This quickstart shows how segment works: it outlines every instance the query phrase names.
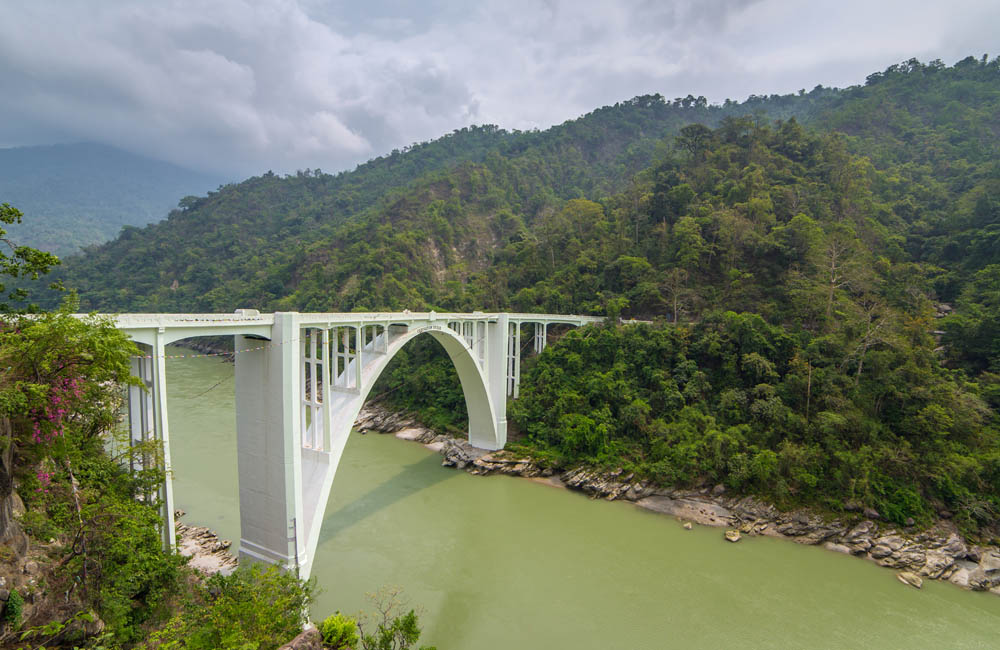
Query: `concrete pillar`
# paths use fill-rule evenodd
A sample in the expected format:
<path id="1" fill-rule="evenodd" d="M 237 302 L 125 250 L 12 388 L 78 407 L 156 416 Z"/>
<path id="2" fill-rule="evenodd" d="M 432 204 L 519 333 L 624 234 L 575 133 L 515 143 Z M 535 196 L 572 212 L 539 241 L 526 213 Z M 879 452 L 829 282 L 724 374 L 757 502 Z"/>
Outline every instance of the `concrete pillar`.
<path id="1" fill-rule="evenodd" d="M 142 380 L 143 386 L 129 386 L 127 395 L 130 447 L 156 440 L 160 444 L 165 478 L 156 495 L 161 504 L 161 516 L 162 520 L 161 537 L 164 549 L 172 550 L 176 547 L 174 507 L 168 427 L 164 332 L 161 328 L 154 336 L 152 344 L 137 343 L 141 356 L 131 360 L 131 372 Z M 131 458 L 130 467 L 131 471 L 138 471 L 150 466 L 151 458 L 149 454 L 144 453 L 141 458 Z M 153 495 L 147 493 L 146 498 L 151 500 Z"/>
<path id="2" fill-rule="evenodd" d="M 352 328 L 354 333 L 354 351 L 351 358 L 354 364 L 354 389 L 360 393 L 363 383 L 363 372 L 361 348 L 362 334 L 362 327 L 359 325 Z"/>
<path id="3" fill-rule="evenodd" d="M 130 446 L 134 447 L 153 439 L 153 417 L 152 346 L 137 343 L 141 356 L 131 358 L 131 373 L 142 380 L 142 386 L 129 385 L 127 398 L 130 436 Z M 131 472 L 143 469 L 148 461 L 145 455 L 141 459 L 132 458 L 130 465 Z"/>
<path id="4" fill-rule="evenodd" d="M 540 354 L 546 348 L 547 324 L 540 322 L 534 323 L 533 350 L 535 354 Z"/>
<path id="5" fill-rule="evenodd" d="M 321 367 L 322 401 L 323 405 L 322 414 L 322 421 L 323 431 L 321 444 L 324 451 L 332 450 L 331 441 L 331 433 L 333 425 L 333 415 L 331 403 L 331 368 L 330 329 L 325 327 L 322 331 L 322 363 Z"/>
<path id="6" fill-rule="evenodd" d="M 241 527 L 240 560 L 264 561 L 294 568 L 306 562 L 301 490 L 300 405 L 302 398 L 302 378 L 298 313 L 275 313 L 271 345 L 264 349 L 236 355 L 236 383 L 237 441 Z M 237 349 L 254 347 L 242 337 L 237 336 Z"/>
<path id="7" fill-rule="evenodd" d="M 507 314 L 500 314 L 495 322 L 486 322 L 485 342 L 487 346 L 486 355 L 486 375 L 490 399 L 493 404 L 496 421 L 496 427 L 498 448 L 503 448 L 506 442 L 507 434 L 506 404 L 507 396 L 507 390 L 509 323 Z"/>
<path id="8" fill-rule="evenodd" d="M 172 486 L 167 405 L 165 334 L 164 328 L 159 328 L 155 335 L 152 350 L 152 375 L 153 429 L 155 437 L 162 445 L 163 468 L 165 473 L 165 478 L 159 494 L 162 506 L 163 527 L 162 532 L 164 547 L 173 551 L 176 545 L 174 514 L 174 503 Z"/>
<path id="9" fill-rule="evenodd" d="M 515 330 L 514 335 L 514 348 L 513 371 L 513 381 L 512 398 L 517 399 L 519 395 L 521 348 L 521 323 L 519 322 L 514 325 Z"/>

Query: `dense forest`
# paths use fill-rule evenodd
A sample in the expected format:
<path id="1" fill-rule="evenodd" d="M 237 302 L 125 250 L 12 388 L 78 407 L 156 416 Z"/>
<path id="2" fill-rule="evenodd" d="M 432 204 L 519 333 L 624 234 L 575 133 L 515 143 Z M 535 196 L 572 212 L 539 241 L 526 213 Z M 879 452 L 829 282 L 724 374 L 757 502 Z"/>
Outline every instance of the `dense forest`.
<path id="1" fill-rule="evenodd" d="M 182 203 L 165 221 L 142 229 L 128 227 L 117 240 L 66 261 L 60 275 L 90 310 L 162 311 L 435 309 L 577 312 L 655 320 L 655 325 L 574 331 L 529 363 L 512 417 L 526 437 L 519 444 L 553 463 L 623 464 L 668 485 L 718 482 L 786 504 L 806 503 L 837 511 L 853 501 L 878 509 L 888 520 L 928 522 L 952 514 L 969 534 L 995 535 L 1000 499 L 1000 59 L 969 58 L 951 67 L 911 60 L 870 76 L 864 85 L 709 105 L 701 98 L 638 97 L 542 132 L 510 132 L 476 126 L 390 155 L 335 176 L 309 170 L 286 178 L 267 174 Z M 430 344 L 402 353 L 379 387 L 396 403 L 421 410 L 440 427 L 461 424 L 464 409 L 455 376 Z"/>
<path id="2" fill-rule="evenodd" d="M 106 242 L 117 236 L 123 226 L 142 226 L 160 220 L 169 209 L 176 205 L 178 197 L 202 193 L 223 183 L 223 177 L 194 171 L 106 146 L 90 143 L 66 145 L 0 148 L 0 197 L 32 217 L 23 223 L 9 226 L 9 234 L 16 243 L 64 255 L 78 253 L 82 248 Z"/>

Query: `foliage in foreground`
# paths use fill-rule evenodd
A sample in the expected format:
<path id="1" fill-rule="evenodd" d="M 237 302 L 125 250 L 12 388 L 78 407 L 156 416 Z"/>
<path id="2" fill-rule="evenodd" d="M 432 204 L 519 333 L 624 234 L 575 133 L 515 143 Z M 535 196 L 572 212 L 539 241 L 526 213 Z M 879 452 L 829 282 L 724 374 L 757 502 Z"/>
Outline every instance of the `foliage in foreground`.
<path id="1" fill-rule="evenodd" d="M 273 567 L 254 563 L 240 568 L 228 576 L 217 574 L 202 582 L 194 582 L 178 613 L 139 647 L 144 649 L 233 650 L 272 650 L 292 639 L 302 630 L 313 592 L 313 583 L 300 581 L 295 575 Z"/>
<path id="2" fill-rule="evenodd" d="M 125 643 L 139 638 L 141 626 L 153 619 L 176 583 L 180 558 L 162 553 L 155 489 L 162 480 L 162 472 L 152 467 L 130 474 L 131 454 L 146 454 L 148 459 L 156 458 L 155 449 L 132 448 L 115 457 L 108 453 L 108 432 L 113 428 L 120 405 L 121 386 L 129 381 L 129 357 L 136 349 L 110 322 L 72 317 L 72 303 L 60 311 L 29 317 L 8 317 L 0 327 L 0 416 L 9 423 L 10 435 L 2 443 L 11 461 L 0 468 L 0 498 L 9 499 L 12 482 L 17 481 L 28 512 L 16 524 L 40 544 L 58 543 L 47 551 L 53 555 L 51 575 L 35 589 L 37 598 L 57 610 L 74 607 L 97 610 L 111 634 Z"/>
<path id="3" fill-rule="evenodd" d="M 145 641 L 145 647 L 270 649 L 281 645 L 301 630 L 313 586 L 276 569 L 253 565 L 228 576 L 214 576 L 202 582 L 186 569 L 180 556 L 162 551 L 158 489 L 163 480 L 156 447 L 115 444 L 109 438 L 118 418 L 122 385 L 129 383 L 129 358 L 135 346 L 107 320 L 74 318 L 69 305 L 59 312 L 5 320 L 0 336 L 0 415 L 11 420 L 11 435 L 3 444 L 11 453 L 12 478 L 17 478 L 28 510 L 18 523 L 37 543 L 48 547 L 49 571 L 34 590 L 36 601 L 55 603 L 36 613 L 22 637 L 33 644 L 58 642 L 72 632 L 73 620 L 93 621 L 87 610 L 95 610 L 105 625 L 99 641 L 107 647 L 129 647 L 147 637 L 149 630 L 165 625 Z"/>
<path id="4" fill-rule="evenodd" d="M 418 618 L 414 609 L 407 610 L 402 599 L 400 590 L 395 588 L 385 588 L 369 596 L 375 611 L 370 614 L 362 613 L 357 620 L 357 624 L 362 650 L 409 650 L 418 642 L 421 634 Z M 421 646 L 419 650 L 437 650 L 430 646 Z"/>
<path id="5" fill-rule="evenodd" d="M 354 648 L 359 641 L 356 619 L 342 615 L 339 611 L 328 617 L 319 625 L 319 629 L 323 643 L 328 647 L 337 650 Z"/>

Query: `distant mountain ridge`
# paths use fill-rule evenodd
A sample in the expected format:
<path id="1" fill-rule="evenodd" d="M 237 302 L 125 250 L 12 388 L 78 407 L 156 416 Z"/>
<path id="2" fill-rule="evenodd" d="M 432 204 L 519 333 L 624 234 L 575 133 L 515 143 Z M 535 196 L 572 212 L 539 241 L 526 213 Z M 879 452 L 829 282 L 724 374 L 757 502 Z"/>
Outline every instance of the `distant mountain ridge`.
<path id="1" fill-rule="evenodd" d="M 116 237 L 124 225 L 141 226 L 163 219 L 183 196 L 201 195 L 223 183 L 223 178 L 119 150 L 110 146 L 92 143 L 78 143 L 0 149 L 0 201 L 12 204 L 25 214 L 25 223 L 9 228 L 10 239 L 20 245 L 28 245 L 64 256 L 79 252 L 81 248 L 102 243 Z"/>

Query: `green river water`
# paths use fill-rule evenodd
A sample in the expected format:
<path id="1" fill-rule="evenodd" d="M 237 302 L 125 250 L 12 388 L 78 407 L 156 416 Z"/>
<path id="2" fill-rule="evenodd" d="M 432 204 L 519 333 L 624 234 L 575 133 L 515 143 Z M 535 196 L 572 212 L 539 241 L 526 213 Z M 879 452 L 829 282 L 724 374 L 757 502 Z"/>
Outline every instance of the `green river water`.
<path id="1" fill-rule="evenodd" d="M 1000 648 L 1000 598 L 933 582 L 919 591 L 897 582 L 893 572 L 859 559 L 771 538 L 749 538 L 736 545 L 725 542 L 720 529 L 698 527 L 687 532 L 674 519 L 644 511 L 628 504 L 592 501 L 579 494 L 522 479 L 472 476 L 440 465 L 440 457 L 419 445 L 379 434 L 353 435 L 347 446 L 324 521 L 313 573 L 322 591 L 312 609 L 318 619 L 337 609 L 351 614 L 366 607 L 365 594 L 384 586 L 401 586 L 411 603 L 422 608 L 423 642 L 443 650 L 668 649 L 974 649 Z M 210 526 L 226 539 L 240 539 L 232 364 L 211 358 L 168 360 L 168 391 L 175 498 L 188 523 Z"/>

